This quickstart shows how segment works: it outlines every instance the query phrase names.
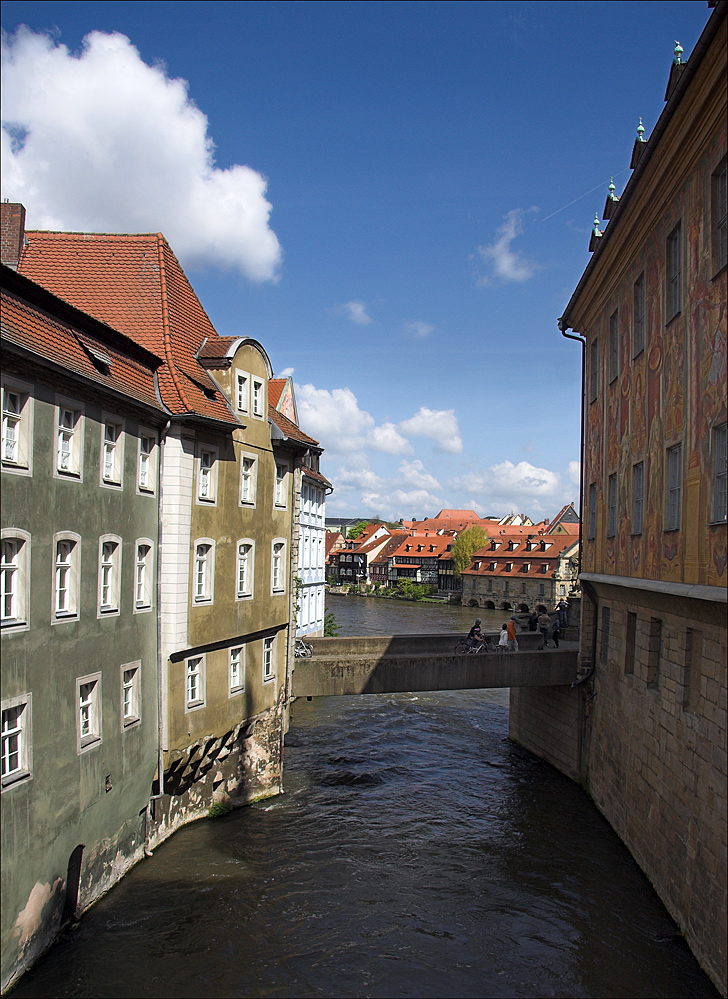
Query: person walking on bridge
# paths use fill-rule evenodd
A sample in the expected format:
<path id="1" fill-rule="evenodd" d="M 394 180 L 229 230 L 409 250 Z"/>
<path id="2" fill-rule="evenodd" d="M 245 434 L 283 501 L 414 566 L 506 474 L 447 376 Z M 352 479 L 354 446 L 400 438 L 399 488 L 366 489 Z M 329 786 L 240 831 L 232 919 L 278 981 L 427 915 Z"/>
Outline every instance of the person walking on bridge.
<path id="1" fill-rule="evenodd" d="M 507 645 L 508 651 L 518 652 L 518 644 L 516 634 L 516 622 L 514 617 L 512 616 L 507 625 Z"/>
<path id="2" fill-rule="evenodd" d="M 552 636 L 555 648 L 559 649 L 560 623 L 559 616 L 556 616 L 553 621 Z"/>
<path id="3" fill-rule="evenodd" d="M 544 639 L 544 648 L 548 648 L 548 633 L 550 625 L 550 618 L 544 609 L 538 616 L 538 625 Z"/>

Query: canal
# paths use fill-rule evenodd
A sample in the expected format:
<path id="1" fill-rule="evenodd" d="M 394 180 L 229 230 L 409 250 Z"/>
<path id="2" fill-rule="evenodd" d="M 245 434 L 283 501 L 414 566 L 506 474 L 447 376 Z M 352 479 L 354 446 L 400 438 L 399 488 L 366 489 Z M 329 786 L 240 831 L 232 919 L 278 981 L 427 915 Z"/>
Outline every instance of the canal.
<path id="1" fill-rule="evenodd" d="M 213 821 L 202 821 L 181 830 L 95 906 L 21 982 L 14 996 L 46 997 L 670 997 L 717 996 L 642 873 L 605 821 L 577 785 L 507 741 L 507 690 L 328 698 L 295 702 L 286 743 L 285 794 Z M 475 612 L 463 609 L 338 597 L 329 601 L 344 634 L 467 631 Z"/>

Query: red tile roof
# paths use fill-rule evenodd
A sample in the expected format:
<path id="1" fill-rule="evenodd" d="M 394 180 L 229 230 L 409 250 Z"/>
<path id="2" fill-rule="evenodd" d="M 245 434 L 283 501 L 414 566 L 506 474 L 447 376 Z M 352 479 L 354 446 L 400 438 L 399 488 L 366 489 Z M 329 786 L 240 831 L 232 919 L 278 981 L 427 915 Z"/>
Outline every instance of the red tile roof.
<path id="1" fill-rule="evenodd" d="M 167 242 L 160 233 L 117 234 L 28 231 L 18 271 L 90 315 L 115 328 L 164 359 L 159 375 L 159 387 L 162 400 L 172 413 L 179 415 L 189 413 L 230 424 L 240 424 L 227 401 L 195 356 L 206 340 L 215 341 L 219 337 Z"/>
<path id="2" fill-rule="evenodd" d="M 275 408 L 277 407 L 282 392 L 286 382 L 286 379 L 269 379 L 268 384 L 268 394 L 269 404 Z"/>
<path id="3" fill-rule="evenodd" d="M 302 444 L 310 445 L 318 449 L 319 447 L 319 442 L 313 438 L 307 435 L 289 419 L 279 412 L 269 402 L 269 419 L 273 421 L 284 434 L 285 436 Z"/>
<path id="4" fill-rule="evenodd" d="M 79 314 L 75 324 L 67 320 L 75 312 L 36 285 L 4 271 L 2 295 L 2 336 L 4 341 L 14 344 L 85 379 L 132 399 L 159 412 L 165 412 L 155 392 L 155 372 L 162 360 L 142 351 L 124 336 Z"/>

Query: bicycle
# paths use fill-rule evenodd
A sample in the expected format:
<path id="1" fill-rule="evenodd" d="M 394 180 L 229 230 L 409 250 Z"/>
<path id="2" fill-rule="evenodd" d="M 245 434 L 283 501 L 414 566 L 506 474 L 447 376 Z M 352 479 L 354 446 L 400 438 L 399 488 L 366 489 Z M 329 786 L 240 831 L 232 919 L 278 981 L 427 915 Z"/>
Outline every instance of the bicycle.
<path id="1" fill-rule="evenodd" d="M 297 658 L 308 658 L 312 657 L 314 651 L 312 646 L 300 638 L 295 639 L 294 652 L 294 656 Z"/>
<path id="2" fill-rule="evenodd" d="M 456 654 L 479 654 L 485 651 L 490 651 L 487 639 L 481 642 L 473 642 L 466 637 L 461 639 L 457 642 L 454 650 Z"/>

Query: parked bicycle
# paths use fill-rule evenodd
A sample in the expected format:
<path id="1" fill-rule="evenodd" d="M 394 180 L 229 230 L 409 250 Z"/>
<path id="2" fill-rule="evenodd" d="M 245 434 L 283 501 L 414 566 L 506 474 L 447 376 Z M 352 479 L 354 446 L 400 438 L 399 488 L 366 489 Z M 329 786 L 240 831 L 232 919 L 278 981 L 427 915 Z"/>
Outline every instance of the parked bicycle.
<path id="1" fill-rule="evenodd" d="M 294 647 L 294 656 L 297 658 L 308 658 L 313 656 L 313 647 L 302 639 L 297 637 Z"/>

